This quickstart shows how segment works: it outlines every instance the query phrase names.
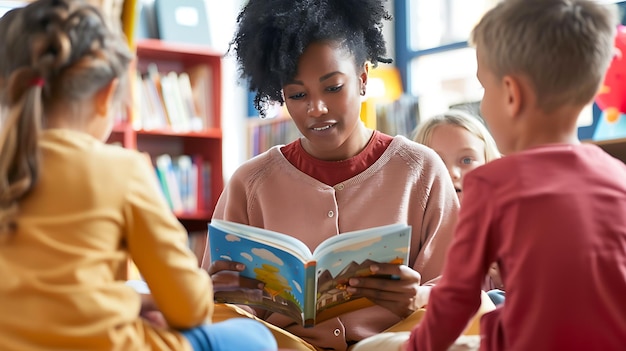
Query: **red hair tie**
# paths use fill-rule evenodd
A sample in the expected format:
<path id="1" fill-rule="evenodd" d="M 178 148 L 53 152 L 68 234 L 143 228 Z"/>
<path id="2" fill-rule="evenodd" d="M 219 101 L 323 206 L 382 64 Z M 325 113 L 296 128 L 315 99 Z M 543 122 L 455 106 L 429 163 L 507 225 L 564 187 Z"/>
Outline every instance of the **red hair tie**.
<path id="1" fill-rule="evenodd" d="M 37 78 L 33 78 L 30 83 L 30 86 L 43 87 L 45 83 L 44 79 L 41 77 L 35 77 Z"/>

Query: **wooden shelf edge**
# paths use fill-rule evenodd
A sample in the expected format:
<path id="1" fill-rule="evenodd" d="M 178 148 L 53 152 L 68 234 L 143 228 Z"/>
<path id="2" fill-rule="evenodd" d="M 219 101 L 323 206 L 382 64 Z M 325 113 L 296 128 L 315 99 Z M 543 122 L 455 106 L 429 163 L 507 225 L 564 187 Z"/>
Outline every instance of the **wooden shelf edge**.
<path id="1" fill-rule="evenodd" d="M 595 144 L 599 146 L 608 145 L 613 145 L 626 144 L 626 137 L 622 138 L 611 139 L 599 140 L 594 140 L 588 139 L 582 141 L 585 142 Z"/>
<path id="2" fill-rule="evenodd" d="M 211 47 L 197 44 L 184 44 L 164 41 L 159 39 L 141 39 L 136 42 L 136 48 L 139 56 L 142 52 L 149 51 L 153 51 L 170 52 L 182 54 L 204 56 L 209 56 L 222 57 L 224 53 L 219 52 Z"/>
<path id="3" fill-rule="evenodd" d="M 217 128 L 213 128 L 205 130 L 194 132 L 195 131 L 187 132 L 178 132 L 170 130 L 140 130 L 134 131 L 139 135 L 169 136 L 176 137 L 202 138 L 222 138 L 222 130 Z"/>
<path id="4" fill-rule="evenodd" d="M 174 137 L 201 138 L 218 139 L 222 138 L 222 130 L 218 128 L 213 128 L 201 131 L 193 132 L 178 132 L 170 130 L 134 130 L 131 128 L 123 126 L 115 126 L 112 131 L 112 133 L 122 133 L 133 132 L 139 136 L 159 136 Z"/>
<path id="5" fill-rule="evenodd" d="M 597 145 L 609 154 L 625 163 L 626 163 L 626 138 L 615 138 L 617 139 L 597 140 L 583 140 L 583 142 Z"/>

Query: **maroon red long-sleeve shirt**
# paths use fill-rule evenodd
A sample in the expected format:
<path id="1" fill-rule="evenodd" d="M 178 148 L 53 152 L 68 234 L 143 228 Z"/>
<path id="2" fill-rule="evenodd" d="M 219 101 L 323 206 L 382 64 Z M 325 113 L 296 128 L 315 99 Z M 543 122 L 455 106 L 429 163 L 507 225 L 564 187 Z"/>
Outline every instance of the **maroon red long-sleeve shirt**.
<path id="1" fill-rule="evenodd" d="M 593 145 L 553 145 L 532 149 L 497 160 L 477 169 L 466 176 L 459 222 L 444 268 L 443 278 L 433 289 L 424 321 L 410 334 L 409 351 L 447 350 L 480 305 L 480 286 L 491 262 L 498 261 L 507 291 L 505 304 L 482 318 L 481 325 L 482 340 L 481 350 L 533 351 L 552 350 L 624 350 L 626 346 L 626 166 Z"/>

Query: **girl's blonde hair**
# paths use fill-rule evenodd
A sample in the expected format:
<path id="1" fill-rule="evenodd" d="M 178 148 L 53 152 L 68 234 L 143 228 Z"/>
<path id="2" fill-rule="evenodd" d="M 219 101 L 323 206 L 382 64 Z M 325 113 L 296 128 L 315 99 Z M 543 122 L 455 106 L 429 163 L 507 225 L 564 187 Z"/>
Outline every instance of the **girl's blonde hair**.
<path id="1" fill-rule="evenodd" d="M 459 110 L 451 109 L 444 113 L 431 117 L 419 125 L 414 132 L 413 140 L 426 146 L 430 146 L 432 135 L 435 128 L 440 125 L 445 124 L 458 126 L 468 131 L 483 141 L 485 148 L 485 161 L 489 162 L 502 156 L 498 149 L 494 139 L 483 123 L 476 117 L 466 112 Z"/>
<path id="2" fill-rule="evenodd" d="M 80 0 L 39 0 L 24 7 L 9 11 L 0 20 L 0 58 L 0 105 L 2 112 L 0 131 L 0 234 L 14 231 L 19 202 L 30 192 L 36 183 L 40 171 L 38 137 L 46 122 L 47 113 L 59 106 L 73 107 L 90 98 L 107 84 L 116 79 L 123 80 L 127 75 L 127 71 L 132 55 L 123 36 L 107 26 L 100 10 Z M 123 97 L 123 92 L 117 91 L 118 99 Z"/>

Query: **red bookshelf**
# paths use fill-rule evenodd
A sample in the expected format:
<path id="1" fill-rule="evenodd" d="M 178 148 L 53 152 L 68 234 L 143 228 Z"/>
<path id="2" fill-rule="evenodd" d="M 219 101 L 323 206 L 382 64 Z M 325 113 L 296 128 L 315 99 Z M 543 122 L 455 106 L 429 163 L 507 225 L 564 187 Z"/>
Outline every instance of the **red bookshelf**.
<path id="1" fill-rule="evenodd" d="M 194 78 L 203 89 L 193 90 L 195 101 L 205 104 L 197 111 L 202 111 L 198 116 L 202 121 L 202 129 L 179 130 L 166 126 L 144 130 L 145 110 L 137 107 L 146 102 L 146 94 L 139 94 L 137 87 L 133 86 L 133 106 L 126 121 L 117 124 L 112 131 L 109 142 L 148 153 L 154 161 L 159 155 L 168 154 L 174 159 L 182 155 L 190 155 L 194 160 L 201 159 L 203 164 L 210 165 L 210 175 L 203 184 L 206 188 L 206 192 L 199 188 L 198 190 L 209 195 L 198 201 L 197 207 L 192 210 L 172 209 L 179 219 L 189 232 L 206 231 L 218 198 L 223 188 L 222 159 L 221 100 L 221 69 L 222 55 L 208 47 L 163 42 L 159 40 L 150 39 L 136 42 L 136 72 L 145 75 L 150 64 L 157 67 L 160 74 L 165 75 L 170 72 L 193 74 L 197 69 L 205 73 Z M 142 79 L 133 72 L 132 78 L 139 81 Z M 167 120 L 173 120 L 175 116 L 168 112 Z"/>

